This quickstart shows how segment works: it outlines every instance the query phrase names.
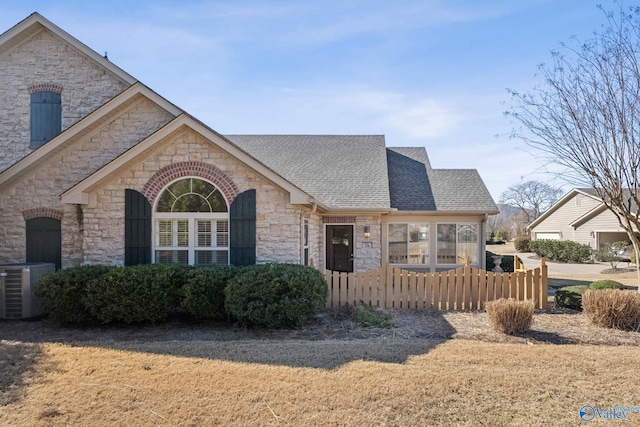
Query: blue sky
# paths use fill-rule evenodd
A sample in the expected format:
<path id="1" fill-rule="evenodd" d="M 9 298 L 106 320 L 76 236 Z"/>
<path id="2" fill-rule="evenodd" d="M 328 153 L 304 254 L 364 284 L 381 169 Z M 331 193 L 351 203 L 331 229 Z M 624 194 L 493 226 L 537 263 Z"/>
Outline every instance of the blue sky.
<path id="1" fill-rule="evenodd" d="M 608 0 L 466 0 L 380 1 L 376 0 L 170 1 L 39 1 L 21 0 L 0 3 L 0 32 L 4 32 L 35 10 L 99 53 L 107 52 L 110 60 L 146 85 L 222 134 L 384 134 L 388 146 L 425 146 L 434 168 L 477 168 L 496 202 L 508 186 L 534 178 L 560 186 L 553 176 L 540 172 L 540 162 L 525 144 L 507 137 L 513 125 L 503 114 L 510 100 L 506 88 L 527 91 L 537 83 L 537 64 L 550 61 L 550 51 L 574 36 L 585 39 L 604 23 L 604 15 L 595 7 L 599 3 L 612 10 L 613 4 Z"/>

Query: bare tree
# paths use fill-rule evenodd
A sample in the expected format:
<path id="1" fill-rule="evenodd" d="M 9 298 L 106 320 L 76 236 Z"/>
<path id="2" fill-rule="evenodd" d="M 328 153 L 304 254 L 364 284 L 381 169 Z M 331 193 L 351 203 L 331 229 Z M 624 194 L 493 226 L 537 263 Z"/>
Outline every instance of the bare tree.
<path id="1" fill-rule="evenodd" d="M 547 184 L 539 181 L 529 181 L 511 186 L 501 195 L 500 203 L 508 204 L 518 207 L 525 216 L 527 225 L 532 222 L 559 200 L 562 190 L 558 188 L 554 188 Z"/>
<path id="2" fill-rule="evenodd" d="M 639 183 L 640 159 L 640 7 L 625 8 L 617 2 L 619 9 L 615 13 L 602 10 L 607 21 L 590 39 L 582 42 L 575 38 L 571 44 L 563 44 L 552 54 L 553 62 L 549 67 L 543 64 L 539 68 L 544 82 L 531 92 L 523 94 L 513 91 L 511 109 L 506 114 L 523 126 L 513 134 L 541 152 L 546 161 L 562 168 L 561 174 L 568 182 L 586 184 L 593 187 L 608 209 L 616 215 L 620 225 L 627 233 L 636 253 L 640 248 L 640 240 L 636 232 L 639 228 L 640 187 Z M 637 276 L 640 284 L 640 264 Z"/>

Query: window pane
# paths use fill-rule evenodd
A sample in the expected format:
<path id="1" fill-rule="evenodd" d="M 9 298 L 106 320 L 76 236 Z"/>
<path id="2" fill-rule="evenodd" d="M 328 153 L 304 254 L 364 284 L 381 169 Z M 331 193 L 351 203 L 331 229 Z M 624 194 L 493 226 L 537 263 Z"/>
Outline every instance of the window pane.
<path id="1" fill-rule="evenodd" d="M 229 247 L 229 238 L 228 231 L 229 224 L 227 220 L 221 220 L 216 222 L 216 246 L 223 247 Z"/>
<path id="2" fill-rule="evenodd" d="M 171 263 L 175 263 L 188 264 L 188 251 L 180 250 L 182 251 L 160 250 L 155 251 L 155 259 L 157 263 L 166 264 Z"/>
<path id="3" fill-rule="evenodd" d="M 211 220 L 197 220 L 197 246 L 202 247 L 211 247 L 212 243 Z"/>
<path id="4" fill-rule="evenodd" d="M 468 259 L 470 263 L 477 263 L 478 259 L 478 228 L 477 224 L 460 224 L 458 227 L 458 249 L 457 254 L 461 263 Z"/>
<path id="5" fill-rule="evenodd" d="M 158 223 L 158 227 L 157 246 L 172 246 L 172 224 L 173 224 L 171 220 L 160 220 Z"/>
<path id="6" fill-rule="evenodd" d="M 174 212 L 211 212 L 211 208 L 209 204 L 205 198 L 199 195 L 195 194 L 186 194 L 181 196 L 175 201 L 171 211 Z"/>
<path id="7" fill-rule="evenodd" d="M 389 263 L 394 264 L 403 263 L 407 263 L 407 254 L 408 250 L 407 241 L 407 224 L 389 224 Z"/>
<path id="8" fill-rule="evenodd" d="M 211 206 L 211 212 L 227 212 L 227 207 L 226 202 L 222 194 L 217 189 L 206 198 Z"/>
<path id="9" fill-rule="evenodd" d="M 437 224 L 437 264 L 455 264 L 457 260 L 456 259 L 456 224 Z"/>
<path id="10" fill-rule="evenodd" d="M 303 246 L 307 247 L 309 243 L 308 239 L 309 233 L 309 224 L 308 220 L 304 220 L 303 231 Z"/>
<path id="11" fill-rule="evenodd" d="M 188 220 L 177 220 L 177 245 L 175 246 L 185 247 L 189 245 L 189 224 Z"/>
<path id="12" fill-rule="evenodd" d="M 207 265 L 212 263 L 212 251 L 205 251 L 197 250 L 199 251 L 195 251 L 195 265 Z"/>
<path id="13" fill-rule="evenodd" d="M 429 264 L 429 224 L 409 224 L 409 264 Z"/>
<path id="14" fill-rule="evenodd" d="M 228 264 L 228 251 L 224 250 L 220 251 L 219 249 L 219 251 L 215 251 L 216 259 L 216 263 L 219 264 Z"/>

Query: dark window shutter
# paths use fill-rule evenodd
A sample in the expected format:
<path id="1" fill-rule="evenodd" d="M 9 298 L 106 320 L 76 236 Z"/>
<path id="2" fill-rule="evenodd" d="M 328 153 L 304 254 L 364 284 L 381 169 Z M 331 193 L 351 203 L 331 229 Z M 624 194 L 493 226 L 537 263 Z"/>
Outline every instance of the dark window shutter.
<path id="1" fill-rule="evenodd" d="M 151 226 L 152 216 L 150 204 L 143 194 L 137 191 L 130 189 L 125 189 L 125 265 L 147 264 L 151 263 Z"/>
<path id="2" fill-rule="evenodd" d="M 37 262 L 55 263 L 57 269 L 61 269 L 61 221 L 56 219 L 45 217 L 39 217 L 30 219 L 26 221 L 26 263 Z"/>
<path id="3" fill-rule="evenodd" d="M 30 131 L 31 135 L 30 144 L 30 148 L 37 148 L 54 138 L 61 133 L 62 126 L 61 103 L 61 94 L 53 92 L 38 92 L 31 94 L 30 125 Z"/>
<path id="4" fill-rule="evenodd" d="M 237 196 L 231 205 L 230 212 L 230 256 L 231 264 L 238 266 L 244 266 L 256 264 L 256 190 L 247 190 Z"/>

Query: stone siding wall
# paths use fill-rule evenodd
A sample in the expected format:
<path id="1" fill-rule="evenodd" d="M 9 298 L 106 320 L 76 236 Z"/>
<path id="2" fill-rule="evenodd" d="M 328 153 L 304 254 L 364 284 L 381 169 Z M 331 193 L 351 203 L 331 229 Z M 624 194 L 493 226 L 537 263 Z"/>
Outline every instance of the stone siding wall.
<path id="1" fill-rule="evenodd" d="M 124 263 L 124 189 L 129 188 L 142 192 L 145 186 L 157 171 L 171 164 L 193 161 L 214 165 L 232 181 L 240 192 L 250 189 L 256 189 L 257 205 L 257 262 L 282 262 L 299 263 L 301 248 L 300 229 L 302 210 L 289 204 L 287 193 L 258 173 L 214 145 L 195 132 L 189 130 L 157 143 L 155 151 L 146 158 L 111 180 L 96 193 L 97 203 L 95 207 L 84 207 L 84 262 L 93 263 Z"/>
<path id="2" fill-rule="evenodd" d="M 83 213 L 73 206 L 63 206 L 59 198 L 62 193 L 106 164 L 122 153 L 142 140 L 171 120 L 172 116 L 145 98 L 141 98 L 110 121 L 57 152 L 50 155 L 38 164 L 31 167 L 28 172 L 4 185 L 0 190 L 0 217 L 2 221 L 0 229 L 0 240 L 5 248 L 12 248 L 0 252 L 0 263 L 17 262 L 24 262 L 26 256 L 24 211 L 45 208 L 63 210 L 62 227 L 62 239 L 63 267 L 77 264 L 82 261 L 82 227 Z"/>
<path id="3" fill-rule="evenodd" d="M 120 80 L 71 46 L 47 31 L 42 31 L 27 41 L 8 51 L 0 56 L 0 130 L 0 171 L 24 157 L 32 151 L 29 147 L 30 139 L 30 98 L 29 87 L 36 85 L 54 85 L 61 88 L 62 110 L 62 130 L 67 129 L 129 86 Z"/>

